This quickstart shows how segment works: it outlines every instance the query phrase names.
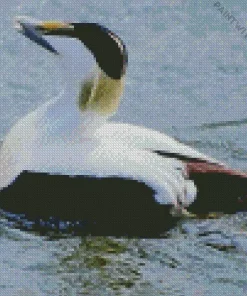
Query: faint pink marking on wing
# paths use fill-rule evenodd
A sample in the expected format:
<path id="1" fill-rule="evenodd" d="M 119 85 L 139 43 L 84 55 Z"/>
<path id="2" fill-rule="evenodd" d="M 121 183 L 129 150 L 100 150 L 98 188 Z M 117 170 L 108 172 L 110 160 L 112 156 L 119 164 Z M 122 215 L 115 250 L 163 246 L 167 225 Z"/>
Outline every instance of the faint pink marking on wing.
<path id="1" fill-rule="evenodd" d="M 199 162 L 195 162 L 191 161 L 186 163 L 186 167 L 188 175 L 193 174 L 210 174 L 214 173 L 228 175 L 234 176 L 238 176 L 241 178 L 247 178 L 247 173 L 246 173 L 236 170 L 226 167 L 222 165 L 215 164 L 211 164 L 206 162 L 205 163 Z"/>

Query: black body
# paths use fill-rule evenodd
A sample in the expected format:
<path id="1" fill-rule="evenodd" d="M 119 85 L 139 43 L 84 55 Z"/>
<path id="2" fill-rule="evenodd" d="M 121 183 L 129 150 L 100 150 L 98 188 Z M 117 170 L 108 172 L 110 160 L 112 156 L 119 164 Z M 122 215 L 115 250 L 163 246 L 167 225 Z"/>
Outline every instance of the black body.
<path id="1" fill-rule="evenodd" d="M 79 222 L 84 225 L 81 229 L 76 228 L 78 232 L 85 233 L 90 233 L 93 235 L 103 235 L 155 237 L 173 226 L 177 219 L 170 215 L 170 206 L 162 206 L 155 201 L 154 196 L 154 191 L 145 184 L 136 180 L 122 179 L 117 177 L 99 178 L 84 176 L 75 176 L 51 175 L 44 173 L 23 172 L 12 184 L 5 188 L 0 193 L 0 207 L 5 211 L 17 214 L 24 214 L 25 218 L 36 223 L 39 229 L 39 221 L 54 221 L 55 224 L 61 221 L 69 221 L 73 223 Z"/>

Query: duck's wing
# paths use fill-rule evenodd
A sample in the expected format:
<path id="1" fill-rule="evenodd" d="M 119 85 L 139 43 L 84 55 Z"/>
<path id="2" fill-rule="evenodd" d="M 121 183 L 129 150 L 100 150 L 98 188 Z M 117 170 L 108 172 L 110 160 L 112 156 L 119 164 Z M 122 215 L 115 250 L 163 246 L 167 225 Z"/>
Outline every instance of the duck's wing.
<path id="1" fill-rule="evenodd" d="M 129 124 L 117 123 L 108 123 L 98 129 L 96 135 L 100 137 L 120 139 L 127 144 L 131 146 L 152 151 L 162 158 L 171 160 L 172 161 L 181 160 L 183 167 L 187 174 L 187 178 L 194 183 L 197 189 L 197 194 L 194 195 L 195 200 L 191 202 L 188 208 L 191 212 L 200 213 L 217 212 L 234 213 L 238 211 L 242 211 L 247 209 L 247 174 L 230 168 L 226 165 L 187 146 L 162 133 L 149 129 Z"/>
<path id="2" fill-rule="evenodd" d="M 222 165 L 222 163 L 213 158 L 209 157 L 198 151 L 160 132 L 150 129 L 130 124 L 122 123 L 116 123 L 108 122 L 107 124 L 103 125 L 96 131 L 95 136 L 107 139 L 116 139 L 125 143 L 133 147 L 137 147 L 141 149 L 145 149 L 153 151 L 157 153 L 166 157 L 171 158 L 182 160 L 193 161 L 205 162 Z"/>
<path id="3" fill-rule="evenodd" d="M 132 180 L 143 183 L 154 191 L 153 198 L 160 204 L 167 204 L 175 206 L 180 203 L 187 205 L 194 200 L 196 192 L 194 185 L 188 180 L 186 180 L 186 175 L 184 171 L 184 166 L 181 161 L 167 158 L 161 156 L 148 150 L 131 147 L 124 142 L 113 139 L 107 141 L 103 140 L 92 140 L 87 139 L 88 143 L 77 143 L 66 145 L 66 143 L 56 142 L 43 146 L 40 145 L 35 148 L 33 147 L 31 152 L 27 159 L 23 159 L 15 166 L 8 168 L 10 172 L 7 179 L 3 179 L 5 182 L 2 187 L 5 187 L 11 183 L 23 172 L 43 173 L 53 175 L 76 176 L 88 176 L 97 179 L 113 177 L 125 180 Z"/>

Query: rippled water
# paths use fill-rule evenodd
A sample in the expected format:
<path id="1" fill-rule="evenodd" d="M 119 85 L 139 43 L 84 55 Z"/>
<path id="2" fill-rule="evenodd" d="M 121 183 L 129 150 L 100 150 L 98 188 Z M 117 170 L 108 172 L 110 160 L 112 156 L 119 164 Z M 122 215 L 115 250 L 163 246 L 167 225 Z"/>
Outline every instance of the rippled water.
<path id="1" fill-rule="evenodd" d="M 24 14 L 41 19 L 55 19 L 100 22 L 119 34 L 126 43 L 129 53 L 129 64 L 125 96 L 115 120 L 139 124 L 156 129 L 174 136 L 206 153 L 243 170 L 247 169 L 247 105 L 246 101 L 247 93 L 247 40 L 215 8 L 212 0 L 124 0 L 84 1 L 48 0 L 32 1 L 3 0 L 1 4 L 0 15 L 0 63 L 1 67 L 0 84 L 0 138 L 23 115 L 59 92 L 62 86 L 57 68 L 51 56 L 40 48 L 24 39 L 12 29 L 12 20 L 15 15 Z M 170 295 L 202 296 L 207 295 L 247 295 L 246 255 L 247 249 L 247 214 L 241 213 L 208 220 L 193 220 L 183 221 L 162 239 L 90 238 L 69 237 L 62 239 L 41 236 L 12 229 L 2 219 L 0 226 L 0 295 Z M 241 25 L 247 27 L 246 4 L 244 0 L 239 1 L 221 0 L 221 5 L 231 12 Z"/>

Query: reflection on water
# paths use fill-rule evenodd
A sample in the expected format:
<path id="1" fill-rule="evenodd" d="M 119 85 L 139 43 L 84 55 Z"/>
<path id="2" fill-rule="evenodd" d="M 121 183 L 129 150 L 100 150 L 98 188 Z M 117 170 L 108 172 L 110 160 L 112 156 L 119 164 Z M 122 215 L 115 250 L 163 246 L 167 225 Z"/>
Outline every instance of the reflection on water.
<path id="1" fill-rule="evenodd" d="M 1 226 L 0 262 L 6 272 L 0 279 L 0 286 L 5 295 L 12 295 L 7 291 L 24 291 L 39 295 L 152 295 L 198 295 L 199 291 L 203 295 L 214 295 L 215 289 L 224 295 L 243 295 L 247 285 L 246 275 L 247 215 L 243 213 L 238 215 L 209 220 L 190 220 L 181 222 L 179 226 L 170 231 L 166 238 L 154 239 L 123 238 L 105 237 L 70 237 L 59 239 L 51 235 L 42 237 L 34 233 L 28 234 Z M 13 280 L 6 281 L 11 275 Z M 230 292 L 234 294 L 224 294 Z"/>

